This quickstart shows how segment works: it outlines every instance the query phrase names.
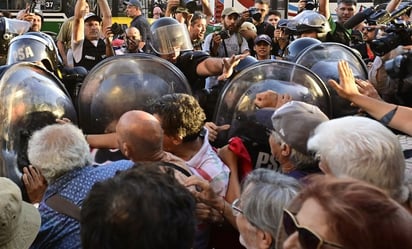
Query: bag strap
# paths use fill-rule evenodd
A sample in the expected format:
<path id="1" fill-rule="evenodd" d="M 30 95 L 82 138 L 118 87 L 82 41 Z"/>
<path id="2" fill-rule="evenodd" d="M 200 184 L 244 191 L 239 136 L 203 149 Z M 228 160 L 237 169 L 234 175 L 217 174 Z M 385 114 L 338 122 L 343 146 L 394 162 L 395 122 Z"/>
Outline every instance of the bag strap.
<path id="1" fill-rule="evenodd" d="M 161 166 L 164 166 L 172 168 L 180 172 L 185 175 L 185 176 L 190 177 L 192 174 L 186 170 L 175 164 L 174 163 L 166 162 L 163 161 L 163 165 Z"/>
<path id="2" fill-rule="evenodd" d="M 45 203 L 51 208 L 57 212 L 68 216 L 78 221 L 80 221 L 80 211 L 81 209 L 72 202 L 63 197 L 59 194 L 56 193 L 46 200 Z"/>

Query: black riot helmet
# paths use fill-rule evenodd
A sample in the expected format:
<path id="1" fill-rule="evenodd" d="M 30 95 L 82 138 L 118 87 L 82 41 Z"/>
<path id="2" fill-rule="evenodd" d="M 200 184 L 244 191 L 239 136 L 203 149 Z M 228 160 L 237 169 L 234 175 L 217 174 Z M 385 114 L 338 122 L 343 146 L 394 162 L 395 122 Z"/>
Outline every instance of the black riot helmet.
<path id="1" fill-rule="evenodd" d="M 150 28 L 151 34 L 151 46 L 154 51 L 158 54 L 166 55 L 174 53 L 178 51 L 181 52 L 194 50 L 187 27 L 183 24 L 180 24 L 176 19 L 168 17 L 164 17 L 157 20 L 152 24 Z"/>
<path id="2" fill-rule="evenodd" d="M 306 32 L 313 31 L 317 33 L 317 38 L 323 41 L 326 37 L 326 35 L 331 29 L 329 23 L 325 16 L 315 11 L 309 10 L 304 10 L 293 18 L 287 25 L 290 30 L 294 31 L 295 34 L 299 35 Z"/>
<path id="3" fill-rule="evenodd" d="M 284 56 L 287 61 L 295 62 L 297 58 L 304 50 L 313 45 L 317 44 L 321 44 L 322 43 L 318 39 L 306 37 L 302 37 L 304 38 L 299 38 L 293 41 L 286 47 L 285 54 Z"/>
<path id="4" fill-rule="evenodd" d="M 7 58 L 7 64 L 9 65 L 24 61 L 27 62 L 41 62 L 45 68 L 52 72 L 56 72 L 61 64 L 62 66 L 62 61 L 58 53 L 57 47 L 54 42 L 52 38 L 48 35 L 42 32 L 28 32 L 16 37 L 11 40 Z"/>

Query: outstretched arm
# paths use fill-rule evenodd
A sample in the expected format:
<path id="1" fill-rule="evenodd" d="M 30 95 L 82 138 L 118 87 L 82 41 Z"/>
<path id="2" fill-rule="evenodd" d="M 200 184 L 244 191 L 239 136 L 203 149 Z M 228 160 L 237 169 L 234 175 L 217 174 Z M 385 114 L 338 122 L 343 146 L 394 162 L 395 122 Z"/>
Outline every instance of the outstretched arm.
<path id="1" fill-rule="evenodd" d="M 339 76 L 340 84 L 333 80 L 329 80 L 328 82 L 337 92 L 340 96 L 352 102 L 361 108 L 373 117 L 378 120 L 397 130 L 407 133 L 408 135 L 412 135 L 412 108 L 402 106 L 398 106 L 373 98 L 367 96 L 360 93 L 357 85 L 363 84 L 363 81 L 359 79 L 355 80 L 351 69 L 346 61 L 340 61 L 338 65 Z M 385 117 L 387 117 L 385 121 Z"/>
<path id="2" fill-rule="evenodd" d="M 234 67 L 238 64 L 240 60 L 244 58 L 247 55 L 233 55 L 232 57 L 228 58 L 220 58 L 210 57 L 204 60 L 197 66 L 196 71 L 197 69 L 197 74 L 203 76 L 213 76 L 220 75 L 217 80 L 225 80 L 231 76 L 233 72 Z"/>

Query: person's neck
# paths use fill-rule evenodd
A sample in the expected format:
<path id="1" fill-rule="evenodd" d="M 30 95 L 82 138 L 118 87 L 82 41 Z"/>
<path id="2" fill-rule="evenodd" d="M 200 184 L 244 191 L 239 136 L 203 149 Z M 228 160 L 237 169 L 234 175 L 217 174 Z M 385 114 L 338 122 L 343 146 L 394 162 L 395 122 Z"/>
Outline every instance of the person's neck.
<path id="1" fill-rule="evenodd" d="M 199 137 L 195 139 L 195 140 L 187 142 L 184 142 L 177 146 L 175 150 L 172 153 L 177 156 L 181 158 L 186 161 L 189 161 L 195 155 L 196 155 L 201 148 L 203 144 L 203 139 L 200 137 Z"/>
<path id="2" fill-rule="evenodd" d="M 162 150 L 149 154 L 147 153 L 143 153 L 131 158 L 132 161 L 135 162 L 150 161 L 148 162 L 157 161 L 161 161 L 164 156 L 165 156 L 166 152 Z"/>
<path id="3" fill-rule="evenodd" d="M 263 60 L 270 59 L 270 55 L 265 56 L 261 56 L 257 55 L 257 59 L 259 60 Z"/>
<path id="4" fill-rule="evenodd" d="M 295 170 L 296 168 L 294 164 L 292 164 L 289 160 L 285 162 L 280 164 L 281 172 L 285 174 L 288 173 L 289 173 Z"/>

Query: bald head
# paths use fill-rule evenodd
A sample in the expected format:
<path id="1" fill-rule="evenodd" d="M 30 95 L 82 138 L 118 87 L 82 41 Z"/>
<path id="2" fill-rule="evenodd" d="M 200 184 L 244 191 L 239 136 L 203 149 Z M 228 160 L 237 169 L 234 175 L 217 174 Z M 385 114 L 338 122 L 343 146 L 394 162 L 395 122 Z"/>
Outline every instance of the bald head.
<path id="1" fill-rule="evenodd" d="M 125 30 L 126 35 L 126 42 L 127 50 L 130 52 L 138 52 L 139 44 L 139 43 L 141 40 L 141 35 L 139 31 L 136 27 L 130 27 Z"/>
<path id="2" fill-rule="evenodd" d="M 123 114 L 120 118 L 116 127 L 116 131 L 118 138 L 119 147 L 124 155 L 135 162 L 142 161 L 150 161 L 158 155 L 158 154 L 163 152 L 162 143 L 163 145 L 163 131 L 160 124 L 156 118 L 147 112 L 139 111 L 130 111 Z"/>

